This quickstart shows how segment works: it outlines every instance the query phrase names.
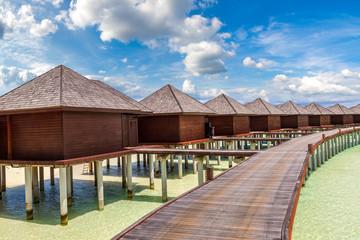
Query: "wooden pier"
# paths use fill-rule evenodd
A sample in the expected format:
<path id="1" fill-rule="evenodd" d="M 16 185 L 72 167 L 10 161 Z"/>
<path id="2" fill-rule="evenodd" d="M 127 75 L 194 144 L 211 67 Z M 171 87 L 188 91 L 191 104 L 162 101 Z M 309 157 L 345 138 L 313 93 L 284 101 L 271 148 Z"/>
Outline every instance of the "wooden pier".
<path id="1" fill-rule="evenodd" d="M 147 215 L 113 238 L 115 239 L 232 239 L 291 239 L 291 226 L 301 183 L 304 177 L 309 155 L 309 144 L 316 145 L 327 136 L 339 134 L 339 130 L 331 130 L 323 133 L 316 133 L 287 141 L 278 146 L 260 152 L 216 177 L 213 181 L 209 181 L 194 189 L 170 201 Z"/>

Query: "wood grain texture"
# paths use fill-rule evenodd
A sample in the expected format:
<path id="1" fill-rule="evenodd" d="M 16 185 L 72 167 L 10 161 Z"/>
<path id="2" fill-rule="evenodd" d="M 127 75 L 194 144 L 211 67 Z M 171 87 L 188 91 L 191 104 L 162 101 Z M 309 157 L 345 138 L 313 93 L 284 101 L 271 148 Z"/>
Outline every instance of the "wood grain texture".
<path id="1" fill-rule="evenodd" d="M 180 115 L 179 117 L 180 131 L 180 141 L 187 141 L 199 139 L 204 139 L 205 137 L 205 117 L 200 115 L 201 116 L 185 115 Z"/>
<path id="2" fill-rule="evenodd" d="M 179 142 L 180 140 L 179 115 L 172 115 L 170 116 L 152 116 L 140 117 L 138 120 L 138 124 L 139 142 Z"/>
<path id="3" fill-rule="evenodd" d="M 281 128 L 296 128 L 309 126 L 308 117 L 308 115 L 289 115 L 287 116 L 281 116 Z"/>
<path id="4" fill-rule="evenodd" d="M 354 115 L 333 115 L 329 116 L 331 117 L 331 124 L 338 125 L 349 124 L 354 123 L 353 116 Z"/>
<path id="5" fill-rule="evenodd" d="M 259 153 L 221 175 L 214 180 L 199 187 L 164 205 L 146 216 L 114 238 L 131 239 L 281 239 L 284 220 L 293 194 L 302 169 L 306 161 L 308 143 L 316 144 L 322 137 L 323 132 L 310 135 L 293 139 L 287 142 Z M 338 130 L 326 131 L 326 135 L 335 134 Z"/>
<path id="6" fill-rule="evenodd" d="M 8 154 L 7 151 L 7 145 L 8 147 L 7 140 L 7 120 L 6 116 L 0 116 L 0 159 L 6 159 Z"/>
<path id="7" fill-rule="evenodd" d="M 81 157 L 105 153 L 119 151 L 123 148 L 122 116 L 122 114 L 102 113 L 73 112 L 63 112 L 64 120 L 64 155 L 66 159 L 69 158 Z"/>

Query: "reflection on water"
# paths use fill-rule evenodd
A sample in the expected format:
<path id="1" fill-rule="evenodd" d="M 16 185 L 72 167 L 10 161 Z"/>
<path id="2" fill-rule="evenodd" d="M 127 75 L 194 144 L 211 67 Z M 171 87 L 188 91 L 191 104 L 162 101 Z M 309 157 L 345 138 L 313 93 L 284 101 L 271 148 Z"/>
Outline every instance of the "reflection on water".
<path id="1" fill-rule="evenodd" d="M 360 182 L 360 146 L 348 149 L 332 158 L 311 175 L 305 187 L 302 189 L 296 214 L 293 231 L 293 240 L 312 239 L 360 239 L 360 190 L 359 186 Z"/>
<path id="2" fill-rule="evenodd" d="M 34 220 L 30 221 L 26 221 L 25 208 L 25 198 L 24 185 L 7 189 L 6 193 L 3 193 L 3 198 L 0 202 L 0 227 L 1 239 L 109 239 L 134 222 L 144 215 L 162 204 L 161 195 L 161 178 L 155 178 L 155 190 L 149 190 L 148 168 L 138 167 L 133 161 L 133 191 L 135 195 L 132 200 L 128 200 L 126 189 L 122 189 L 121 178 L 121 168 L 116 167 L 116 160 L 113 160 L 110 172 L 103 168 L 104 178 L 105 210 L 101 212 L 97 210 L 97 192 L 94 186 L 93 177 L 86 174 L 78 177 L 74 176 L 74 190 L 73 203 L 69 210 L 69 225 L 64 227 L 60 225 L 59 206 L 59 189 L 58 179 L 55 179 L 55 186 L 50 186 L 49 180 L 45 180 L 45 191 L 40 193 L 40 204 L 34 204 Z M 177 173 L 177 162 L 175 159 L 175 171 L 168 174 L 168 192 L 169 200 L 196 186 L 198 181 L 197 174 L 192 174 L 192 160 L 189 160 L 189 169 L 183 172 L 183 179 L 179 181 Z M 228 167 L 228 162 L 225 158 L 221 163 L 221 166 L 217 166 L 215 160 L 210 161 L 211 165 L 214 165 L 214 174 L 217 175 Z"/>

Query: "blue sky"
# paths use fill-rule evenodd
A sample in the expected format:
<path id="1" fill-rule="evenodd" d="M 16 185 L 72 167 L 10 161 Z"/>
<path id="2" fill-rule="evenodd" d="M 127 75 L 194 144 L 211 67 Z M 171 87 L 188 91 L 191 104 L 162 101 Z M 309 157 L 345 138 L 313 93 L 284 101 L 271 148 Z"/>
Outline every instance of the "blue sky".
<path id="1" fill-rule="evenodd" d="M 133 98 L 140 100 L 159 88 L 169 83 L 204 102 L 224 92 L 244 104 L 260 96 L 276 105 L 291 100 L 303 105 L 308 104 L 313 101 L 328 106 L 338 102 L 348 106 L 359 104 L 360 80 L 360 22 L 359 3 L 355 1 L 282 1 L 184 0 L 79 0 L 75 1 L 61 0 L 44 0 L 8 1 L 0 0 L 0 95 L 58 65 L 63 64 L 92 79 L 102 80 Z"/>

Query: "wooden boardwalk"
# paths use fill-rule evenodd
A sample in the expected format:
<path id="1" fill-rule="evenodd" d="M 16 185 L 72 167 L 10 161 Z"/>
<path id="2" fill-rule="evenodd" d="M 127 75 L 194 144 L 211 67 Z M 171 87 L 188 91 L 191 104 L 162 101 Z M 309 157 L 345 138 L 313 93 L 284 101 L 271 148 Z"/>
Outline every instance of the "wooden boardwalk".
<path id="1" fill-rule="evenodd" d="M 314 144 L 320 140 L 323 133 L 327 136 L 335 134 L 339 130 L 333 130 L 321 133 L 317 133 L 290 140 L 278 146 L 262 151 L 213 180 L 173 200 L 150 213 L 121 233 L 114 237 L 114 239 L 122 238 L 127 239 L 281 239 L 283 226 L 293 194 L 296 190 L 296 185 L 304 165 L 309 144 Z"/>

